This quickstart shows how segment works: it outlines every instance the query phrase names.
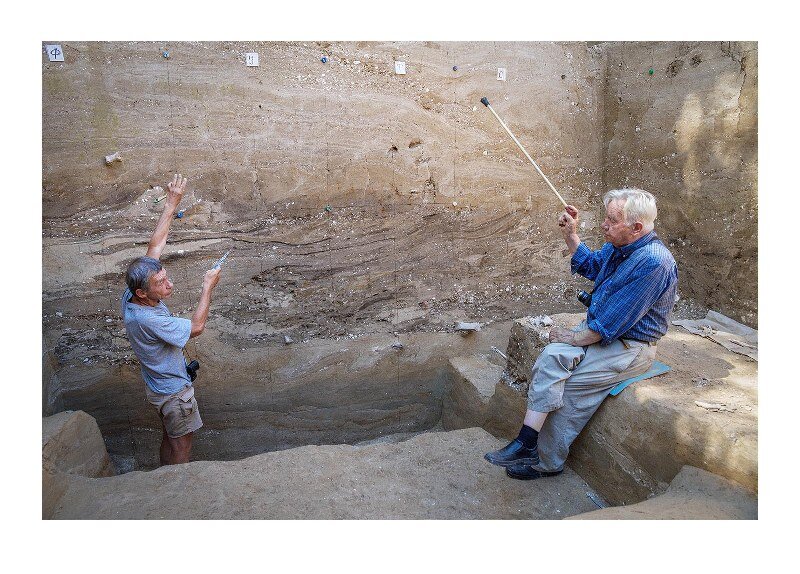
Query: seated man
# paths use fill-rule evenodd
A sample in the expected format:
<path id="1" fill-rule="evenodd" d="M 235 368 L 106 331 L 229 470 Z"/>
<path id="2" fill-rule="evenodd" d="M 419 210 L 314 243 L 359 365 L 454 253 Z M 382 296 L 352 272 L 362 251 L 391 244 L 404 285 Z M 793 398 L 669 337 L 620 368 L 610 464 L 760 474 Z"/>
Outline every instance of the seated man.
<path id="1" fill-rule="evenodd" d="M 140 363 L 148 401 L 157 408 L 162 424 L 162 441 L 160 449 L 160 461 L 163 465 L 189 462 L 193 432 L 201 427 L 202 423 L 190 376 L 187 371 L 183 350 L 190 337 L 195 337 L 203 333 L 209 310 L 212 291 L 219 281 L 220 269 L 213 269 L 206 272 L 198 305 L 191 320 L 172 316 L 163 300 L 171 295 L 173 286 L 159 260 L 165 246 L 170 226 L 186 185 L 186 179 L 177 174 L 169 185 L 164 209 L 148 246 L 146 256 L 135 259 L 128 266 L 126 276 L 127 288 L 122 298 L 122 313 L 129 341 Z"/>
<path id="2" fill-rule="evenodd" d="M 573 331 L 553 326 L 550 332 L 550 344 L 545 347 L 533 366 L 526 413 L 519 436 L 504 448 L 484 455 L 490 463 L 505 467 L 509 477 L 526 480 L 560 474 L 563 470 L 570 446 L 612 388 L 620 381 L 647 371 L 655 357 L 657 341 L 667 332 L 670 316 L 676 299 L 677 269 L 674 258 L 653 231 L 657 211 L 655 198 L 648 192 L 636 189 L 610 190 L 603 198 L 607 213 L 601 227 L 607 242 L 597 251 L 591 251 L 577 236 L 578 211 L 569 205 L 558 221 L 572 256 L 571 263 L 572 270 L 595 282 L 585 320 Z"/>

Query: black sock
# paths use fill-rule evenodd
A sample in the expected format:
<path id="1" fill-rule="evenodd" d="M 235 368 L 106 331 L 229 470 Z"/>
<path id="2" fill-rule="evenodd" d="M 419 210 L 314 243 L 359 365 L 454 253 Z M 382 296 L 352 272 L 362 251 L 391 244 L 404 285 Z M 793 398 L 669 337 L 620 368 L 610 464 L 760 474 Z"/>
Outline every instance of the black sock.
<path id="1" fill-rule="evenodd" d="M 530 427 L 524 424 L 521 429 L 517 438 L 525 447 L 531 449 L 537 446 L 539 432 Z"/>

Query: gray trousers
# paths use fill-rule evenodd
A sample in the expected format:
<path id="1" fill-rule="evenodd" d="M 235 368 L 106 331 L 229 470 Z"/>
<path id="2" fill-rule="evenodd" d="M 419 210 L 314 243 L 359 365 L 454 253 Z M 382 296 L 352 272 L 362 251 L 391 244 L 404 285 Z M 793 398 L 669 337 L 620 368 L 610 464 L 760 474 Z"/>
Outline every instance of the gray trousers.
<path id="1" fill-rule="evenodd" d="M 549 413 L 539 434 L 538 443 L 539 464 L 532 466 L 537 470 L 551 472 L 563 470 L 570 446 L 613 387 L 620 381 L 642 374 L 650 368 L 655 357 L 656 347 L 635 340 L 617 340 L 604 347 L 598 343 L 584 347 L 570 345 L 562 343 L 552 343 L 546 346 L 534 364 L 531 382 L 528 394 L 528 410 Z M 575 330 L 585 328 L 584 323 Z"/>

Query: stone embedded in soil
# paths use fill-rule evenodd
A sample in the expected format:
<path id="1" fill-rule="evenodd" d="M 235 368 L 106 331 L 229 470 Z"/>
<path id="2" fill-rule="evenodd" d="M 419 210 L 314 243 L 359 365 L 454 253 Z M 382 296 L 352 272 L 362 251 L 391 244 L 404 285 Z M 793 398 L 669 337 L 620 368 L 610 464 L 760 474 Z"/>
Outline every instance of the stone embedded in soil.
<path id="1" fill-rule="evenodd" d="M 115 472 L 95 419 L 82 411 L 65 411 L 42 419 L 42 518 L 51 518 L 58 500 L 66 490 L 71 476 L 83 476 L 92 478 L 113 476 Z"/>
<path id="2" fill-rule="evenodd" d="M 449 360 L 450 374 L 450 383 L 448 391 L 443 397 L 442 412 L 442 425 L 446 430 L 474 427 L 484 427 L 488 417 L 488 405 L 502 374 L 503 368 L 492 363 L 486 358 L 479 356 L 469 356 L 467 357 L 455 357 Z"/>
<path id="3" fill-rule="evenodd" d="M 82 411 L 65 411 L 42 419 L 42 466 L 54 471 L 91 477 L 111 476 L 115 474 L 106 450 L 101 433 L 94 418 Z"/>

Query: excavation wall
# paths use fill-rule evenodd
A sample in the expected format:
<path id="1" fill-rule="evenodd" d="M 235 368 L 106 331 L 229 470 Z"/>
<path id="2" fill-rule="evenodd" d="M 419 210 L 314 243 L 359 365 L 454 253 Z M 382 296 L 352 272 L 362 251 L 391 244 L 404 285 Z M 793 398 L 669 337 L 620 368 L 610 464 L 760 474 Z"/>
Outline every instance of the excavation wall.
<path id="1" fill-rule="evenodd" d="M 206 395 L 206 444 L 220 445 L 202 456 L 237 457 L 230 445 L 264 445 L 264 436 L 211 440 L 258 417 L 288 429 L 336 413 L 363 421 L 335 440 L 365 440 L 377 428 L 394 432 L 423 429 L 440 415 L 441 374 L 449 357 L 466 351 L 443 339 L 433 345 L 444 354 L 430 364 L 416 333 L 452 338 L 455 320 L 501 321 L 528 314 L 531 308 L 578 311 L 573 292 L 588 282 L 571 276 L 555 221 L 560 205 L 479 99 L 486 96 L 565 198 L 583 210 L 582 234 L 593 247 L 600 244 L 601 195 L 608 187 L 625 184 L 651 188 L 661 199 L 660 233 L 672 245 L 681 269 L 681 293 L 755 324 L 755 98 L 756 46 L 719 44 L 624 45 L 573 43 L 94 43 L 64 42 L 64 62 L 43 61 L 43 413 L 82 409 L 97 419 L 113 456 L 133 456 L 158 434 L 157 421 L 145 414 L 144 392 L 118 311 L 125 265 L 144 251 L 163 204 L 154 202 L 174 171 L 189 177 L 189 187 L 162 259 L 177 289 L 168 303 L 174 313 L 189 317 L 196 303 L 203 271 L 226 250 L 233 249 L 214 297 L 208 331 L 188 344 L 186 356 L 202 360 L 198 396 Z M 345 374 L 357 361 L 353 344 L 387 357 L 364 370 L 375 384 Z M 336 372 L 355 385 L 343 396 L 314 362 L 338 354 Z M 300 436 L 306 443 L 334 440 L 321 428 Z M 247 52 L 259 53 L 259 67 L 245 66 Z M 411 430 L 398 411 L 415 411 Z M 103 158 L 115 152 L 123 159 L 107 165 Z M 273 436 L 275 449 L 295 445 Z M 378 396 L 390 398 L 368 415 Z M 406 62 L 405 75 L 394 73 L 398 61 Z M 305 369 L 280 369 L 303 360 Z M 498 68 L 506 68 L 506 81 L 497 80 Z"/>
<path id="2" fill-rule="evenodd" d="M 479 99 L 488 97 L 569 200 L 584 205 L 589 193 L 600 192 L 602 53 L 583 44 L 451 43 L 317 43 L 64 43 L 65 63 L 43 62 L 43 256 L 44 412 L 81 408 L 96 417 L 114 455 L 137 456 L 158 432 L 157 421 L 148 416 L 141 383 L 118 311 L 125 264 L 143 252 L 163 204 L 155 202 L 173 171 L 190 178 L 183 217 L 174 221 L 170 241 L 162 259 L 177 289 L 168 303 L 172 311 L 187 317 L 196 303 L 203 271 L 225 250 L 234 249 L 214 297 L 208 332 L 187 346 L 187 356 L 202 360 L 197 396 L 205 396 L 206 431 L 219 433 L 213 458 L 252 454 L 249 445 L 296 446 L 293 441 L 319 442 L 367 439 L 370 433 L 418 430 L 436 423 L 445 357 L 420 375 L 408 364 L 398 386 L 397 363 L 348 378 L 348 343 L 376 356 L 395 343 L 413 346 L 409 332 L 452 333 L 455 320 L 492 321 L 519 315 L 535 301 L 574 305 L 567 261 L 553 223 L 560 206 Z M 242 433 L 268 422 L 271 428 L 291 429 L 278 436 L 257 435 L 222 440 L 234 426 Z M 356 418 L 348 432 L 335 422 L 336 438 L 321 420 Z M 279 362 L 301 361 L 309 371 L 296 377 Z M 332 373 L 316 360 L 329 361 L 350 390 L 325 377 Z M 246 67 L 245 52 L 259 52 L 260 67 Z M 395 75 L 394 61 L 406 61 L 406 75 Z M 118 151 L 123 160 L 106 165 L 103 157 Z M 497 81 L 497 67 L 507 68 L 507 81 Z M 315 340 L 328 350 L 308 348 Z M 388 342 L 368 338 L 388 334 Z"/>
<path id="3" fill-rule="evenodd" d="M 604 188 L 639 186 L 657 193 L 661 200 L 657 228 L 680 263 L 680 294 L 757 328 L 757 215 L 757 90 L 758 72 L 756 42 L 675 42 L 671 43 L 620 43 L 604 45 L 609 60 L 603 102 Z"/>

